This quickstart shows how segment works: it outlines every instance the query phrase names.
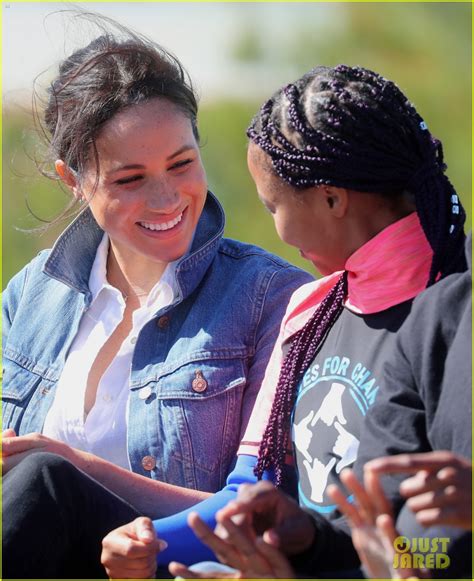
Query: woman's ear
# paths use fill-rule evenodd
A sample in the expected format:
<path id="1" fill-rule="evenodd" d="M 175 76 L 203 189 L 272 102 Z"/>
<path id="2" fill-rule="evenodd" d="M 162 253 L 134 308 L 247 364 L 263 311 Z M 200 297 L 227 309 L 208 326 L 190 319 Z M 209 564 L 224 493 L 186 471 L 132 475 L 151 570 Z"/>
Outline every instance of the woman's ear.
<path id="1" fill-rule="evenodd" d="M 333 216 L 337 218 L 342 218 L 346 215 L 349 201 L 347 189 L 343 188 L 339 188 L 330 186 L 324 186 L 323 193 L 325 200 L 325 202 Z"/>
<path id="2" fill-rule="evenodd" d="M 56 160 L 55 164 L 55 168 L 56 172 L 61 180 L 72 192 L 75 198 L 79 201 L 83 201 L 83 195 L 80 186 L 79 181 L 75 172 L 69 168 L 63 160 Z"/>

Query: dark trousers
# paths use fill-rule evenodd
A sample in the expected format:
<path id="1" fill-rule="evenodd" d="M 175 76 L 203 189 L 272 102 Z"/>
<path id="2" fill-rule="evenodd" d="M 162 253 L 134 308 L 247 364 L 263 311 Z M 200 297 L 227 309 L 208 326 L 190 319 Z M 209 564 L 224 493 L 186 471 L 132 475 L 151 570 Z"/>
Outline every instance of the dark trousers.
<path id="1" fill-rule="evenodd" d="M 31 578 L 44 579 L 93 579 L 108 578 L 100 563 L 101 540 L 113 529 L 135 519 L 140 514 L 129 504 L 59 456 L 47 453 L 35 453 L 27 457 L 3 478 L 3 549 L 2 578 L 7 579 Z"/>

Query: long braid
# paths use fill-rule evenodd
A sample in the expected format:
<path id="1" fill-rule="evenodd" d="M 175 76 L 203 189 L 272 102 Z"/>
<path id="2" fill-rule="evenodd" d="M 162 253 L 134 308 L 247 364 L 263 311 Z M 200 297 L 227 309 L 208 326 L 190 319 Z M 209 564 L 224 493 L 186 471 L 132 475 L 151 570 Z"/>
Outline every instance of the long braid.
<path id="1" fill-rule="evenodd" d="M 398 196 L 407 192 L 413 195 L 421 226 L 434 253 L 427 286 L 432 284 L 440 277 L 465 268 L 463 227 L 465 212 L 452 185 L 447 177 L 441 142 L 431 135 L 426 124 L 406 97 L 394 83 L 367 69 L 340 65 L 334 68 L 318 67 L 295 82 L 283 88 L 264 104 L 248 129 L 249 138 L 270 156 L 274 173 L 284 181 L 297 189 L 326 185 L 389 196 Z M 265 469 L 274 468 L 277 485 L 281 485 L 290 420 L 298 384 L 322 345 L 327 334 L 342 310 L 345 279 L 341 279 L 323 301 L 311 319 L 294 338 L 283 364 L 269 421 L 262 440 L 255 472 L 260 479 Z"/>
<path id="2" fill-rule="evenodd" d="M 265 470 L 275 466 L 275 482 L 278 487 L 282 484 L 282 469 L 284 465 L 288 424 L 294 405 L 296 394 L 294 387 L 298 383 L 320 349 L 328 332 L 339 316 L 342 311 L 347 290 L 347 274 L 345 271 L 337 283 L 327 295 L 313 315 L 301 330 L 294 336 L 288 353 L 284 360 L 280 374 L 274 402 L 270 416 L 259 451 L 259 456 L 255 470 L 256 475 L 261 478 Z"/>

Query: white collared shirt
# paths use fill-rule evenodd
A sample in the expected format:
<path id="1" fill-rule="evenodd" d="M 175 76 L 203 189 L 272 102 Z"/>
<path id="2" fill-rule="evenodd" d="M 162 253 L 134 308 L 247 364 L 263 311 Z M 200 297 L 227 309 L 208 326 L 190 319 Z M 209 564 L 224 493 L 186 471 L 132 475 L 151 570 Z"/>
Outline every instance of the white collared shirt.
<path id="1" fill-rule="evenodd" d="M 119 290 L 107 283 L 106 268 L 109 243 L 108 237 L 105 233 L 96 254 L 89 281 L 92 299 L 89 309 L 82 316 L 77 334 L 73 341 L 57 386 L 56 394 L 43 428 L 43 434 L 62 441 L 73 447 L 92 453 L 124 468 L 130 469 L 127 446 L 128 405 L 130 372 L 135 343 L 141 330 L 157 311 L 172 303 L 176 294 L 174 274 L 176 263 L 169 263 L 160 280 L 152 289 L 145 305 L 134 311 L 132 329 L 99 382 L 95 403 L 84 421 L 84 404 L 88 376 L 97 355 L 123 318 L 126 303 Z"/>

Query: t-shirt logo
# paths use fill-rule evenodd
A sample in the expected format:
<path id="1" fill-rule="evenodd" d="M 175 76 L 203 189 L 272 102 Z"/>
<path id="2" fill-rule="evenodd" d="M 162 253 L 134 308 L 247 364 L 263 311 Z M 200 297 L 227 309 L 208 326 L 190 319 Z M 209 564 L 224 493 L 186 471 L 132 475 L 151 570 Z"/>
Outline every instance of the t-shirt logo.
<path id="1" fill-rule="evenodd" d="M 302 381 L 295 408 L 292 434 L 299 474 L 299 495 L 303 504 L 319 512 L 332 512 L 336 507 L 325 495 L 326 486 L 332 482 L 339 483 L 338 475 L 344 467 L 349 467 L 355 462 L 358 452 L 360 431 L 364 416 L 367 410 L 374 401 L 376 392 L 375 380 L 368 371 L 359 364 L 352 366 L 349 358 L 330 357 L 325 359 L 321 367 L 317 364 L 313 364 L 306 373 Z"/>

